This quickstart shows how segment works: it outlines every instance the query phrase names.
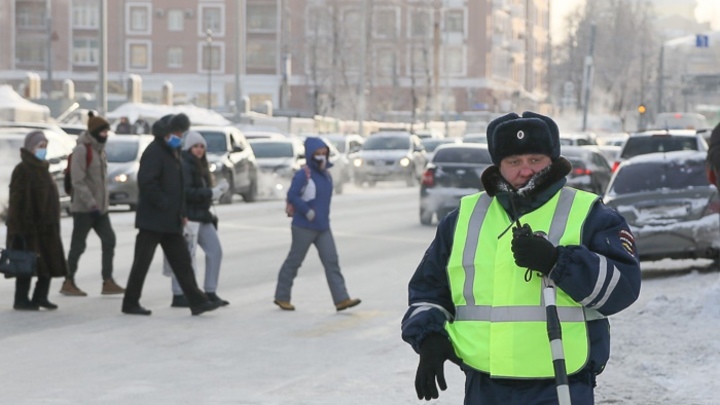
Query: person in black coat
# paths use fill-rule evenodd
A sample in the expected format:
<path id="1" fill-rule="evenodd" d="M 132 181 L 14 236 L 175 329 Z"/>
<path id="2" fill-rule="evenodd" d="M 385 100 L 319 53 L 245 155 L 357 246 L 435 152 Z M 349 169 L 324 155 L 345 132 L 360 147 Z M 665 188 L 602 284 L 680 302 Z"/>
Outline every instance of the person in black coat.
<path id="1" fill-rule="evenodd" d="M 122 306 L 122 313 L 140 315 L 150 315 L 151 311 L 142 307 L 139 302 L 144 282 L 158 244 L 160 244 L 184 293 L 188 300 L 192 314 L 197 315 L 217 308 L 222 304 L 212 301 L 199 289 L 192 269 L 191 258 L 183 236 L 183 228 L 187 221 L 185 210 L 183 176 L 179 152 L 182 133 L 188 129 L 190 124 L 188 117 L 183 114 L 164 116 L 153 125 L 152 131 L 155 138 L 142 154 L 138 175 L 139 197 L 135 225 L 139 230 L 136 240 L 134 260 L 130 273 Z"/>

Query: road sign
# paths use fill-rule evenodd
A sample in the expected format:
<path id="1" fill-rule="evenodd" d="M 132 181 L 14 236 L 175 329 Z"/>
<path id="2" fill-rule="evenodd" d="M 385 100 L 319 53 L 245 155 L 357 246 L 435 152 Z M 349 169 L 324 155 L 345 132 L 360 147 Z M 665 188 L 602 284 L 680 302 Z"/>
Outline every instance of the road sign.
<path id="1" fill-rule="evenodd" d="M 708 48 L 709 46 L 709 36 L 707 35 L 701 34 L 697 34 L 696 37 L 696 47 L 701 48 Z"/>

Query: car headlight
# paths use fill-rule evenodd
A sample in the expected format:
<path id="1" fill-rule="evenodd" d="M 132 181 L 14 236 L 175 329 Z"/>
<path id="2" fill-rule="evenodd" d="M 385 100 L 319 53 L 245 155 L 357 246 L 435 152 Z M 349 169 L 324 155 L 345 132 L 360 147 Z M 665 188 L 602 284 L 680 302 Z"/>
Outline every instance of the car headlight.
<path id="1" fill-rule="evenodd" d="M 209 166 L 209 170 L 210 172 L 214 172 L 217 171 L 218 167 L 218 165 L 214 163 L 210 163 Z"/>
<path id="2" fill-rule="evenodd" d="M 410 162 L 410 159 L 406 157 L 404 157 L 399 160 L 399 162 L 400 166 L 405 167 L 409 166 Z"/>
<path id="3" fill-rule="evenodd" d="M 353 164 L 355 167 L 359 167 L 362 166 L 363 162 L 364 161 L 360 158 L 357 158 L 353 160 Z"/>
<path id="4" fill-rule="evenodd" d="M 128 181 L 130 177 L 126 174 L 124 173 L 114 177 L 113 180 L 118 183 L 124 183 Z"/>

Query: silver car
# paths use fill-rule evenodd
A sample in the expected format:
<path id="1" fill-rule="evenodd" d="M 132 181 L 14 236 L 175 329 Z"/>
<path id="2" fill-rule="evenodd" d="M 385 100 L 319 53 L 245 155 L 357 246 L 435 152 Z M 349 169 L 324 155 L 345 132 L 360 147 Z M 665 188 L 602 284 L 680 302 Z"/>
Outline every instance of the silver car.
<path id="1" fill-rule="evenodd" d="M 657 260 L 665 258 L 711 258 L 717 262 L 720 237 L 720 201 L 716 188 L 708 183 L 705 174 L 705 152 L 689 151 L 664 152 L 637 156 L 622 163 L 614 174 L 604 198 L 605 203 L 619 212 L 628 221 L 634 236 L 640 260 Z"/>
<path id="2" fill-rule="evenodd" d="M 370 186 L 374 186 L 377 181 L 398 180 L 405 180 L 408 186 L 416 185 L 422 177 L 423 170 L 427 163 L 427 159 L 425 150 L 417 136 L 402 132 L 383 132 L 371 135 L 363 145 L 361 150 L 353 159 L 355 174 L 355 184 L 362 185 L 365 181 Z"/>
<path id="3" fill-rule="evenodd" d="M 107 174 L 108 172 L 108 181 L 109 203 L 111 206 L 122 205 L 127 205 L 132 212 L 137 208 L 139 190 L 137 180 L 137 174 L 142 154 L 148 145 L 153 141 L 154 137 L 150 135 L 117 135 L 108 137 L 106 145 L 106 151 L 108 163 Z"/>

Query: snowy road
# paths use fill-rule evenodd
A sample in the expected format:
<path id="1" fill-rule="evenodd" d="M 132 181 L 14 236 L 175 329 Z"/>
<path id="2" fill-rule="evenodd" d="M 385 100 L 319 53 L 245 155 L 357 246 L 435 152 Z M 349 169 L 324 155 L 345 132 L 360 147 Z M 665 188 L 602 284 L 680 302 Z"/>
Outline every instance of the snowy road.
<path id="1" fill-rule="evenodd" d="M 351 295 L 363 298 L 360 306 L 342 313 L 335 313 L 317 255 L 312 249 L 292 290 L 297 312 L 282 312 L 272 304 L 276 273 L 289 247 L 289 223 L 280 200 L 222 206 L 218 210 L 225 259 L 218 293 L 232 305 L 199 317 L 191 317 L 188 310 L 170 308 L 170 280 L 161 275 L 161 256 L 157 253 L 143 292 L 142 304 L 153 311 L 152 317 L 134 317 L 120 314 L 120 298 L 100 296 L 99 241 L 91 235 L 76 281 L 90 295 L 82 299 L 59 296 L 59 281 L 53 281 L 50 298 L 61 307 L 55 312 L 24 313 L 11 310 L 13 282 L 0 281 L 0 382 L 0 404 L 224 404 L 301 405 L 372 404 L 376 405 L 417 404 L 413 384 L 417 356 L 399 338 L 399 322 L 406 308 L 406 283 L 434 234 L 434 228 L 419 226 L 417 189 L 382 186 L 361 191 L 349 186 L 346 194 L 335 198 L 332 219 L 342 267 Z M 720 290 L 717 273 L 694 273 L 645 281 L 639 303 L 613 318 L 613 355 L 605 373 L 598 378 L 597 404 L 644 404 L 707 405 L 720 403 L 715 396 L 720 382 L 720 343 Z M 118 238 L 115 262 L 117 280 L 124 286 L 131 263 L 135 232 L 132 213 L 111 214 Z M 449 388 L 435 404 L 462 404 L 464 376 L 453 366 L 446 366 Z M 648 269 L 659 270 L 708 264 L 703 262 L 649 263 Z M 68 249 L 72 222 L 63 219 L 63 238 Z"/>

